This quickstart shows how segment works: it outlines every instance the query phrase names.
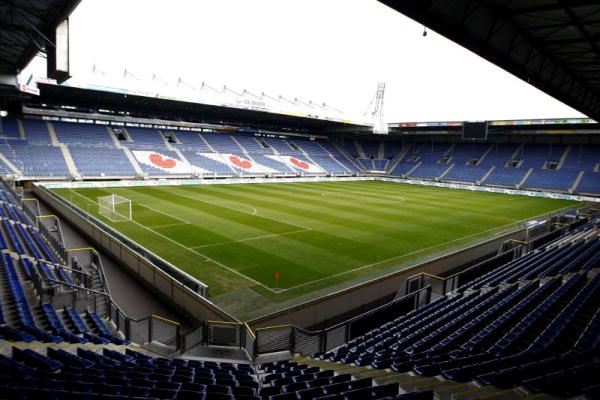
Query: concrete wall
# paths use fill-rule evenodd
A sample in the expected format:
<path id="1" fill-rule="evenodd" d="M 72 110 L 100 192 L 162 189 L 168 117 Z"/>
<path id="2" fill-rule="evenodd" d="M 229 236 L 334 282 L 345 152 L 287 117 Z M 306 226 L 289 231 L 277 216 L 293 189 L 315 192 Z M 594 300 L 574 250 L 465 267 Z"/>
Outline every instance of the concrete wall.
<path id="1" fill-rule="evenodd" d="M 214 320 L 231 321 L 236 321 L 236 319 L 205 298 L 184 286 L 113 236 L 57 199 L 44 188 L 34 185 L 31 190 L 63 219 L 68 222 L 91 241 L 97 248 L 112 258 L 140 280 L 145 286 L 178 309 L 184 315 L 192 321 Z"/>

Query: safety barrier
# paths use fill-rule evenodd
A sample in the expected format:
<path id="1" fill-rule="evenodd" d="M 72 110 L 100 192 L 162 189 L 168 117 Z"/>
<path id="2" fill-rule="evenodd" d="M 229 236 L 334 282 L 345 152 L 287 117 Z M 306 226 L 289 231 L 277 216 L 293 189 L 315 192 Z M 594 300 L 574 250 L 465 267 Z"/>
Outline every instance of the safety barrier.
<path id="1" fill-rule="evenodd" d="M 146 250 L 101 221 L 41 186 L 33 185 L 33 192 L 60 215 L 92 241 L 94 245 L 129 269 L 130 272 L 140 277 L 142 282 L 151 290 L 171 303 L 178 308 L 180 312 L 192 321 L 200 321 L 213 319 L 235 321 L 236 319 L 215 305 L 206 298 L 208 287 L 202 283 Z"/>
<path id="2" fill-rule="evenodd" d="M 163 353 L 168 356 L 179 350 L 180 346 L 180 323 L 155 315 L 151 315 L 145 318 L 138 320 L 131 319 L 111 300 L 109 300 L 108 313 L 106 317 L 114 323 L 117 330 L 121 331 L 124 335 L 126 339 L 141 346 L 145 346 L 154 343 L 161 345 L 157 347 L 152 347 L 152 351 Z"/>
<path id="3" fill-rule="evenodd" d="M 250 358 L 254 359 L 261 355 L 279 352 L 289 352 L 295 354 L 308 355 L 331 350 L 381 325 L 417 308 L 429 303 L 431 299 L 431 287 L 429 286 L 356 317 L 326 329 L 313 332 L 290 325 L 284 325 L 258 328 L 253 332 L 248 325 L 244 324 L 246 339 L 245 347 Z"/>
<path id="4" fill-rule="evenodd" d="M 36 215 L 35 219 L 38 230 L 40 234 L 52 247 L 58 255 L 63 261 L 67 261 L 67 254 L 62 235 L 58 218 L 54 215 Z M 48 220 L 55 221 L 52 229 L 47 226 L 44 222 Z"/>

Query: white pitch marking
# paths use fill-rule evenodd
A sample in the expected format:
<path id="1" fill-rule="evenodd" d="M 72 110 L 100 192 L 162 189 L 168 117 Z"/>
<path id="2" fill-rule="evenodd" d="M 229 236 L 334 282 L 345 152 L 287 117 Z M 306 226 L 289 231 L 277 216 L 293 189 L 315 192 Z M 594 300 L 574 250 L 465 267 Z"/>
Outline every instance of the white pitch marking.
<path id="1" fill-rule="evenodd" d="M 258 210 L 254 207 L 247 204 L 241 203 L 238 204 L 240 205 L 252 209 L 252 213 L 249 215 L 258 215 Z M 223 201 L 204 201 L 206 202 L 215 205 L 219 206 L 227 204 L 227 202 Z M 236 210 L 236 211 L 246 213 L 246 212 L 240 210 Z"/>
<path id="2" fill-rule="evenodd" d="M 301 287 L 331 278 L 354 272 L 388 262 L 397 259 L 399 259 L 438 247 L 439 247 L 458 241 L 471 237 L 483 234 L 494 230 L 498 230 L 504 227 L 515 224 L 513 223 L 506 224 L 498 227 L 472 234 L 449 241 L 408 253 L 393 257 L 350 270 L 345 271 L 322 278 L 288 288 L 282 289 L 278 292 L 283 292 Z M 548 213 L 542 213 L 542 214 L 517 221 L 523 221 L 533 219 Z M 557 212 L 572 207 L 571 205 L 554 211 Z"/>
<path id="3" fill-rule="evenodd" d="M 277 293 L 277 291 L 267 286 L 262 283 L 251 278 L 243 274 L 238 271 L 227 266 L 205 255 L 176 241 L 171 238 L 164 235 L 132 219 L 129 221 L 138 225 L 143 228 L 148 230 L 183 248 L 195 253 L 203 257 L 206 261 L 211 262 L 215 264 L 220 266 L 225 269 L 266 289 L 274 293 Z M 87 201 L 91 201 L 93 203 L 98 204 L 97 202 L 86 197 L 76 192 L 72 192 L 82 197 Z"/>
<path id="4" fill-rule="evenodd" d="M 191 224 L 190 222 L 179 222 L 181 223 L 176 223 L 161 225 L 151 226 L 147 226 L 150 228 L 161 228 L 175 226 Z"/>
<path id="5" fill-rule="evenodd" d="M 254 215 L 260 218 L 270 219 L 271 220 L 285 224 L 295 226 L 304 230 L 312 230 L 312 228 L 307 227 L 303 226 L 290 222 L 271 217 L 268 217 L 257 213 L 255 214 L 242 211 L 222 204 L 212 203 L 211 201 L 194 198 L 193 200 L 202 202 L 220 207 L 226 208 L 238 212 L 245 213 L 250 215 Z M 184 195 L 182 196 L 190 198 L 189 196 Z M 247 204 L 241 203 L 239 203 L 245 205 Z"/>
<path id="6" fill-rule="evenodd" d="M 357 271 L 396 259 L 402 258 L 411 255 L 433 248 L 442 246 L 453 242 L 458 241 L 474 236 L 479 235 L 514 224 L 515 222 L 507 224 L 481 232 L 476 233 L 426 248 L 418 250 L 414 252 L 401 255 L 350 270 L 344 271 L 340 273 L 332 275 L 288 288 L 282 289 L 274 289 L 243 274 L 201 253 L 178 242 L 135 221 L 131 220 L 133 222 L 176 244 L 205 258 L 205 261 L 211 262 L 224 268 L 231 272 L 248 280 L 274 293 L 280 293 L 308 285 L 334 277 L 339 276 Z M 543 213 L 538 215 L 519 220 L 513 219 L 513 221 L 524 221 L 542 216 L 549 213 Z M 97 204 L 97 202 L 69 189 L 72 192 L 82 197 L 87 201 Z M 567 206 L 551 212 L 557 212 L 574 206 Z M 306 228 L 300 227 L 306 230 L 313 230 L 310 228 Z M 262 217 L 275 220 L 277 219 L 267 217 Z M 203 200 L 199 201 L 208 202 Z M 285 223 L 284 221 L 278 221 Z"/>
<path id="7" fill-rule="evenodd" d="M 202 248 L 217 246 L 241 242 L 256 240 L 265 238 L 274 237 L 304 232 L 313 231 L 310 229 L 299 230 L 295 231 L 285 232 L 277 234 L 271 234 L 248 238 L 237 240 L 222 242 L 215 243 L 198 246 L 191 247 L 191 249 L 195 249 Z"/>
<path id="8" fill-rule="evenodd" d="M 405 197 L 399 196 L 395 196 L 394 195 L 395 199 L 384 199 L 372 198 L 363 200 L 357 199 L 353 199 L 351 201 L 366 204 L 371 204 L 375 205 L 380 204 L 393 204 L 402 203 L 406 201 Z M 321 192 L 321 196 L 324 198 L 327 197 L 331 197 L 337 200 L 345 200 L 343 194 L 335 192 Z M 351 191 L 347 193 L 352 193 Z"/>
<path id="9" fill-rule="evenodd" d="M 181 223 L 185 223 L 189 224 L 189 222 L 180 218 L 174 216 L 166 213 L 162 211 L 158 210 L 143 203 L 138 201 L 138 204 L 155 212 L 165 215 L 169 217 L 177 220 L 183 222 Z M 141 196 L 145 196 L 147 195 L 143 195 Z"/>

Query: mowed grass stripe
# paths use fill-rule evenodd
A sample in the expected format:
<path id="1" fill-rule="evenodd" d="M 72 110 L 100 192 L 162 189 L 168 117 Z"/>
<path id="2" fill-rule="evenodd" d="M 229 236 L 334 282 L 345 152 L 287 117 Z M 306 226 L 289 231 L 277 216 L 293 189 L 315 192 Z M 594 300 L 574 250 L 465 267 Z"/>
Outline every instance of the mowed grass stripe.
<path id="1" fill-rule="evenodd" d="M 158 193 L 159 188 L 151 192 L 144 192 L 144 188 L 128 188 L 118 190 L 119 195 L 129 198 L 136 204 L 152 204 L 155 209 L 162 208 L 177 216 L 179 220 L 187 220 L 192 225 L 184 230 L 179 229 L 176 225 L 162 226 L 154 221 L 145 219 L 141 220 L 134 214 L 133 218 L 156 231 L 171 238 L 187 247 L 191 247 L 206 244 L 242 239 L 266 234 L 256 227 L 249 227 L 218 215 L 213 215 L 209 212 L 200 211 L 189 206 L 189 202 L 175 202 L 170 198 L 166 198 Z"/>
<path id="2" fill-rule="evenodd" d="M 139 244 L 147 248 L 164 259 L 205 283 L 209 285 L 212 296 L 217 295 L 248 287 L 254 287 L 257 283 L 242 275 L 238 275 L 233 273 L 219 264 L 208 261 L 201 253 L 185 247 L 172 239 L 166 241 L 164 236 L 150 228 L 142 229 L 136 224 L 130 222 L 112 222 L 97 213 L 96 197 L 108 194 L 102 189 L 82 189 L 72 192 L 76 195 L 71 197 L 69 189 L 57 189 L 56 191 L 84 210 L 90 211 L 98 218 L 107 224 L 112 226 L 123 234 Z M 89 205 L 96 205 L 96 211 L 90 210 Z"/>
<path id="3" fill-rule="evenodd" d="M 179 242 L 189 247 L 194 247 L 226 242 L 283 233 L 298 231 L 298 227 L 277 221 L 267 220 L 259 216 L 254 216 L 247 212 L 235 211 L 228 207 L 202 202 L 197 199 L 185 199 L 169 188 L 159 188 L 151 193 L 155 194 L 144 202 L 152 202 L 172 209 L 182 208 L 183 212 L 176 214 L 195 225 L 184 232 L 179 230 L 176 226 L 161 228 L 159 232 L 173 237 Z M 122 195 L 127 197 L 127 191 Z"/>
<path id="4" fill-rule="evenodd" d="M 268 238 L 264 240 L 233 244 L 229 246 L 236 246 L 236 251 L 229 250 L 223 256 L 233 260 L 237 257 L 233 253 L 241 253 L 249 260 L 248 264 L 254 267 L 251 259 L 259 259 L 261 263 L 266 261 L 264 252 L 276 252 L 275 262 L 271 264 L 281 269 L 282 258 L 295 265 L 300 253 L 305 257 L 309 254 L 319 255 L 319 263 L 312 263 L 314 269 L 321 271 L 321 263 L 328 263 L 332 260 L 336 260 L 335 265 L 343 265 L 347 262 L 355 261 L 357 257 L 347 258 L 349 247 L 355 246 L 346 238 L 333 236 L 321 231 L 314 230 L 305 232 L 298 232 L 298 234 Z M 264 195 L 261 199 L 261 206 L 277 206 L 283 204 L 289 209 L 290 203 L 275 199 L 267 204 Z M 204 252 L 220 251 L 218 255 L 225 252 L 221 249 L 211 250 L 203 247 Z M 294 216 L 289 214 L 279 216 L 290 219 Z M 227 198 L 234 199 L 233 195 Z M 211 187 L 211 193 L 215 188 Z M 307 211 L 314 214 L 312 210 Z M 359 262 L 362 257 L 358 257 Z"/>
<path id="5" fill-rule="evenodd" d="M 410 195 L 410 197 L 422 201 L 427 201 L 433 205 L 446 205 L 447 200 L 451 199 L 453 204 L 465 204 L 476 209 L 480 212 L 485 214 L 486 210 L 491 209 L 495 211 L 503 210 L 509 212 L 511 217 L 521 220 L 532 216 L 531 207 L 545 206 L 548 212 L 556 209 L 556 204 L 562 202 L 565 204 L 576 204 L 565 200 L 556 200 L 534 197 L 514 195 L 514 196 L 499 193 L 489 192 L 467 192 L 463 190 L 450 190 L 446 188 L 440 188 L 436 187 L 393 183 L 400 190 Z M 390 183 L 386 182 L 373 182 L 374 184 L 370 191 L 379 193 L 389 191 L 387 188 Z M 356 187 L 356 182 L 348 182 L 350 187 Z M 519 202 L 526 206 L 524 207 L 518 207 Z M 469 195 L 469 193 L 476 193 L 476 195 Z"/>
<path id="6" fill-rule="evenodd" d="M 373 239 L 373 235 L 379 235 L 380 240 L 390 239 L 392 237 L 383 237 L 378 233 L 386 229 L 385 225 L 390 223 L 390 214 L 384 219 L 378 219 L 374 224 L 369 224 L 355 213 L 352 218 L 338 216 L 339 212 L 336 204 L 336 213 L 331 213 L 331 202 L 328 208 L 320 207 L 308 201 L 294 201 L 284 197 L 257 195 L 246 190 L 242 195 L 234 195 L 230 193 L 216 191 L 212 186 L 211 194 L 222 198 L 235 199 L 239 201 L 247 201 L 258 206 L 261 214 L 265 208 L 269 215 L 278 210 L 277 216 L 281 218 L 292 219 L 302 218 L 301 224 L 310 227 L 315 231 L 333 233 L 331 240 L 318 240 L 319 245 L 325 245 L 325 249 L 344 244 L 342 239 L 351 240 L 367 235 L 371 238 L 365 239 L 364 243 L 379 247 Z M 293 238 L 300 240 L 312 237 L 304 234 Z M 346 252 L 347 248 L 343 247 L 341 252 Z M 357 213 L 363 209 L 357 208 Z M 385 247 L 379 249 L 385 252 Z"/>
<path id="7" fill-rule="evenodd" d="M 282 273 L 281 288 L 289 288 L 301 285 L 308 285 L 293 291 L 297 294 L 323 285 L 323 281 L 339 282 L 349 276 L 329 277 L 373 264 L 376 269 L 392 265 L 387 259 L 400 259 L 415 252 L 426 253 L 434 246 L 436 252 L 451 245 L 452 241 L 461 242 L 465 236 L 476 236 L 487 230 L 564 206 L 563 202 L 553 202 L 546 199 L 527 198 L 506 202 L 514 197 L 485 193 L 375 182 L 345 182 L 341 183 L 317 183 L 201 186 L 115 189 L 111 191 L 160 211 L 190 222 L 190 225 L 177 225 L 155 228 L 166 236 L 185 241 L 196 228 L 212 233 L 210 237 L 202 236 L 189 240 L 189 244 L 201 242 L 209 246 L 198 249 L 204 254 L 267 286 L 273 287 L 275 271 Z M 287 224 L 291 230 L 281 234 L 274 222 Z M 205 282 L 204 267 L 200 262 L 196 276 Z M 256 235 L 256 240 L 238 241 L 248 239 L 247 234 Z M 310 231 L 299 231 L 298 226 L 309 227 Z M 221 293 L 221 283 L 215 293 Z M 261 225 L 267 221 L 267 230 Z M 189 259 L 190 265 L 198 261 Z M 319 286 L 311 284 L 320 280 Z"/>
<path id="8" fill-rule="evenodd" d="M 251 258 L 252 253 L 259 254 L 259 258 L 262 258 L 264 252 L 260 252 L 255 248 L 259 247 L 262 250 L 269 248 L 269 241 L 267 240 L 254 244 L 244 245 L 231 245 L 236 247 L 227 253 L 230 254 L 242 253 L 246 257 Z M 257 189 L 254 185 L 247 185 L 246 187 L 242 188 L 245 195 L 241 197 L 240 201 L 250 201 L 249 192 L 254 191 Z M 223 192 L 223 196 L 231 200 L 232 198 L 230 189 L 224 186 L 218 187 L 211 187 L 210 190 L 212 192 L 221 190 Z M 290 238 L 285 238 L 289 241 L 303 241 L 307 242 L 311 240 L 314 235 L 299 235 L 298 237 Z M 281 243 L 284 239 L 282 239 L 279 242 L 278 251 L 280 255 L 284 253 L 286 246 Z M 184 190 L 201 190 L 205 188 L 189 188 L 189 187 Z M 423 247 L 421 245 L 416 247 L 412 247 L 411 249 L 416 250 Z M 365 264 L 353 265 L 356 263 L 352 262 L 352 267 L 361 266 Z M 267 187 L 264 185 L 266 187 L 260 188 L 269 191 L 266 189 L 272 189 L 272 186 Z M 262 201 L 264 206 L 265 196 L 261 196 Z M 289 207 L 290 201 L 286 201 L 285 203 L 288 207 L 289 212 Z M 438 241 L 433 238 L 431 244 L 434 244 Z M 310 250 L 305 250 L 305 254 L 310 254 Z M 317 244 L 323 241 L 318 237 Z M 317 263 L 317 265 L 320 270 L 321 265 Z M 480 231 L 476 230 L 471 231 L 476 233 Z M 349 242 L 350 246 L 354 246 L 354 243 L 350 243 Z M 386 252 L 382 252 L 381 255 L 386 255 Z M 231 260 L 236 259 L 232 255 Z M 395 251 L 390 254 L 397 254 Z M 439 225 L 439 221 L 435 222 Z M 396 237 L 396 245 L 398 243 Z M 409 243 L 413 243 L 412 239 Z M 273 267 L 277 268 L 277 264 Z M 236 190 L 237 193 L 240 190 Z M 453 238 L 457 238 L 454 235 Z M 295 253 L 293 255 L 295 258 Z M 254 264 L 251 265 L 254 267 Z M 399 232 L 395 232 L 396 234 Z M 397 251 L 397 247 L 395 250 Z"/>
<path id="9" fill-rule="evenodd" d="M 325 200 L 313 195 L 286 195 L 291 189 L 287 187 L 283 193 L 269 188 L 243 188 L 244 196 L 238 197 L 239 200 L 249 201 L 253 198 L 262 200 L 265 205 L 267 199 L 262 193 L 267 192 L 285 199 L 285 208 L 288 213 L 292 212 L 296 215 L 302 215 L 292 208 L 290 204 L 298 204 L 296 197 L 302 198 L 301 208 L 306 208 L 310 206 L 310 218 L 314 219 L 317 224 L 332 223 L 332 229 L 341 232 L 350 228 L 356 228 L 354 234 L 366 235 L 370 237 L 370 241 L 391 239 L 398 240 L 398 227 L 402 227 L 401 231 L 408 229 L 413 232 L 417 232 L 431 228 L 444 228 L 444 224 L 448 222 L 447 211 L 438 206 L 434 207 L 418 219 L 413 218 L 415 212 L 422 211 L 423 205 L 417 202 L 404 202 L 393 205 L 388 205 L 384 208 L 373 206 L 367 203 L 354 206 L 345 206 L 350 201 Z M 478 226 L 472 222 L 480 219 L 480 214 L 474 213 L 462 216 L 466 226 L 471 226 L 476 230 L 468 230 L 472 233 L 477 230 L 484 230 L 495 225 L 494 221 L 490 221 L 484 226 Z M 500 217 L 500 224 L 514 221 L 510 218 Z M 277 203 L 268 203 L 271 210 L 282 204 L 278 201 Z M 334 203 L 336 210 L 335 215 L 329 212 Z M 224 188 L 221 196 L 231 196 Z M 386 237 L 372 237 L 377 234 L 381 234 Z M 309 221 L 303 223 L 310 225 Z M 259 197 L 253 197 L 254 193 Z M 452 223 L 449 227 L 456 225 Z"/>
<path id="10" fill-rule="evenodd" d="M 444 196 L 443 200 L 438 195 L 425 191 L 420 190 L 413 185 L 397 185 L 398 195 L 383 197 L 381 196 L 383 188 L 381 190 L 373 189 L 366 193 L 362 192 L 362 195 L 381 200 L 398 198 L 399 194 L 408 189 L 412 203 L 416 202 L 420 205 L 426 204 L 433 208 L 438 208 L 442 207 L 448 211 L 452 211 L 458 213 L 462 216 L 467 216 L 467 214 L 472 214 L 478 217 L 500 218 L 507 220 L 516 218 L 499 215 L 495 215 L 494 208 L 498 206 L 503 207 L 510 208 L 510 206 L 504 206 L 503 203 L 498 203 L 498 198 L 490 198 L 486 203 L 485 199 L 473 200 L 465 196 Z M 345 199 L 350 200 L 351 196 L 361 195 L 361 192 L 355 191 L 348 191 L 335 186 L 331 188 L 329 193 L 334 193 L 345 196 Z M 382 207 L 385 208 L 387 204 L 379 204 L 375 201 L 373 207 L 378 208 Z M 314 194 L 318 193 L 312 188 L 306 186 L 305 190 Z M 390 192 L 389 188 L 386 193 Z M 493 205 L 494 207 L 487 207 Z"/>
<path id="11" fill-rule="evenodd" d="M 307 282 L 324 277 L 323 273 L 317 268 L 311 268 L 297 263 L 297 251 L 291 256 L 287 258 L 278 256 L 275 251 L 264 251 L 247 246 L 237 252 L 225 251 L 221 248 L 217 249 L 191 249 L 195 252 L 203 254 L 237 271 L 244 271 L 244 275 L 251 279 L 259 278 L 266 280 L 268 275 L 273 277 L 276 270 L 281 270 L 283 266 L 291 271 L 287 278 L 295 277 L 302 282 Z M 193 240 L 197 227 L 187 227 L 184 231 L 178 226 L 163 228 L 153 228 L 153 230 L 167 236 L 165 233 L 171 233 L 171 239 L 180 243 L 185 247 L 189 247 L 186 242 Z M 166 204 L 171 208 L 175 205 L 187 204 L 187 208 L 195 208 L 199 206 L 191 206 L 183 197 L 172 193 L 163 193 L 164 188 L 152 188 L 152 194 L 156 199 L 166 200 Z M 146 192 L 147 188 L 118 190 L 119 194 L 125 197 L 134 193 Z M 200 203 L 211 211 L 215 208 L 211 203 Z M 344 259 L 338 254 L 331 256 L 342 262 L 349 261 Z M 270 264 L 275 270 L 267 272 L 264 268 Z M 304 253 L 315 253 L 316 249 L 304 249 Z M 96 190 L 92 195 L 97 196 L 106 194 Z M 264 220 L 266 218 L 257 216 L 256 219 Z M 218 224 L 221 229 L 225 228 L 222 223 Z M 159 207 L 160 202 L 156 202 L 155 207 Z M 261 265 L 260 271 L 255 265 Z M 176 199 L 179 203 L 173 203 Z M 322 253 L 324 249 L 318 249 Z M 266 259 L 269 263 L 265 264 Z"/>

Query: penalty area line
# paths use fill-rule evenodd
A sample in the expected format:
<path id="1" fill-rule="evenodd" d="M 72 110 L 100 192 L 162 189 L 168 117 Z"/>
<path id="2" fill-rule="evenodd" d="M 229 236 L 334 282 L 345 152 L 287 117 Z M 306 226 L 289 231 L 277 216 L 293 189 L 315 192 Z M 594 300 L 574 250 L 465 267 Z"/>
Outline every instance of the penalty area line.
<path id="1" fill-rule="evenodd" d="M 190 247 L 190 249 L 195 249 L 211 247 L 229 244 L 257 240 L 265 238 L 275 237 L 293 234 L 312 231 L 312 229 L 305 229 L 294 231 L 286 232 L 275 234 L 271 234 L 242 239 L 215 243 L 203 245 L 198 246 Z"/>
<path id="2" fill-rule="evenodd" d="M 149 227 L 142 224 L 132 219 L 128 221 L 138 225 L 143 228 L 150 231 L 179 246 L 187 250 L 199 255 L 204 258 L 206 262 L 210 262 L 219 266 L 249 281 L 268 290 L 273 293 L 278 293 L 278 291 L 273 289 L 266 285 L 254 279 L 247 276 L 242 273 L 219 262 L 209 257 L 204 254 L 199 252 L 180 243 L 169 237 L 164 235 L 159 232 L 154 230 Z M 73 192 L 86 200 L 91 202 L 95 204 L 99 204 L 97 202 L 77 192 Z"/>
<path id="3" fill-rule="evenodd" d="M 152 226 L 148 225 L 149 228 L 160 228 L 176 226 L 185 225 L 189 225 L 192 223 L 188 222 L 179 222 L 181 223 L 176 223 L 160 225 Z"/>
<path id="4" fill-rule="evenodd" d="M 442 246 L 446 245 L 472 237 L 481 235 L 493 231 L 502 229 L 502 228 L 514 225 L 519 222 L 524 222 L 544 215 L 548 213 L 543 213 L 538 215 L 518 220 L 515 222 L 503 225 L 483 231 L 468 235 L 452 240 L 408 253 L 393 257 L 370 264 L 366 265 L 350 270 L 345 271 L 298 285 L 292 287 L 278 290 L 280 292 L 284 292 L 309 285 L 315 283 L 328 279 L 333 278 L 372 267 L 395 260 L 400 259 Z M 555 213 L 574 206 L 568 206 L 551 212 Z M 502 231 L 501 231 L 498 233 L 507 233 Z"/>

